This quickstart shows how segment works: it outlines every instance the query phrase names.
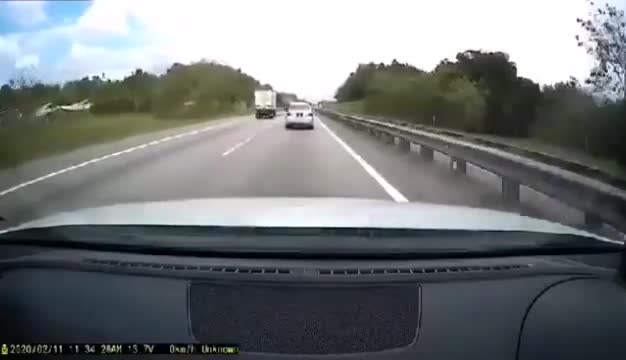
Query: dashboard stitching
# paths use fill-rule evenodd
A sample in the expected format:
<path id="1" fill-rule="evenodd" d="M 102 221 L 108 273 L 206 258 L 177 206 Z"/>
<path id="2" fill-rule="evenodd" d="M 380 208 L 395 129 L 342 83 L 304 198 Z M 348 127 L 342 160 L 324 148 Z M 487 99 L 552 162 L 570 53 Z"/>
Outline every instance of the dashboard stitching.
<path id="1" fill-rule="evenodd" d="M 592 279 L 597 278 L 592 276 L 577 276 L 555 282 L 556 283 L 551 284 L 539 292 L 531 302 L 526 309 L 521 323 L 517 341 L 515 359 L 519 360 L 519 356 L 521 345 L 521 340 L 525 324 L 530 311 L 539 298 L 549 290 L 557 286 L 567 282 L 580 280 L 587 279 Z"/>
<path id="2" fill-rule="evenodd" d="M 419 338 L 419 337 L 421 330 L 421 324 L 423 309 L 422 304 L 423 306 L 422 297 L 422 289 L 421 285 L 418 284 L 418 312 L 417 327 L 416 331 L 415 338 L 411 346 L 415 346 Z"/>
<path id="3" fill-rule="evenodd" d="M 187 329 L 188 335 L 193 339 L 195 343 L 198 343 L 197 338 L 196 338 L 192 328 L 191 321 L 190 299 L 191 283 L 191 281 L 187 281 L 186 292 L 186 311 Z"/>

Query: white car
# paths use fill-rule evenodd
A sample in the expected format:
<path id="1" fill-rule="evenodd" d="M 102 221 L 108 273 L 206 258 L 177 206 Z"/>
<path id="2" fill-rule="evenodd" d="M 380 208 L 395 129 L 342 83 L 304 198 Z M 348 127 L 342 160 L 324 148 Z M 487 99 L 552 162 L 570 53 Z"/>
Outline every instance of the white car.
<path id="1" fill-rule="evenodd" d="M 303 102 L 293 102 L 289 104 L 285 117 L 285 128 L 287 129 L 299 127 L 310 129 L 314 129 L 314 114 L 312 106 L 310 104 Z"/>

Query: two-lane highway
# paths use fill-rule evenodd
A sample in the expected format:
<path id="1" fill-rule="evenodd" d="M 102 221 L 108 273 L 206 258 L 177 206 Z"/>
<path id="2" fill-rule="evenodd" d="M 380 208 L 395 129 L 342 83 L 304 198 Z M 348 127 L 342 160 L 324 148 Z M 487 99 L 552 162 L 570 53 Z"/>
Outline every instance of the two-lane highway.
<path id="1" fill-rule="evenodd" d="M 286 130 L 281 115 L 272 120 L 256 120 L 252 116 L 211 124 L 181 135 L 168 135 L 167 141 L 152 140 L 111 157 L 101 154 L 79 167 L 51 168 L 41 172 L 43 179 L 0 196 L 0 215 L 15 223 L 67 210 L 129 202 L 216 197 L 346 197 L 388 199 L 392 201 L 419 201 L 493 208 L 545 216 L 518 204 L 505 203 L 494 188 L 469 177 L 454 176 L 443 166 L 422 161 L 415 154 L 403 153 L 391 146 L 345 125 L 323 117 L 316 118 L 316 130 Z M 44 178 L 46 173 L 55 173 L 50 178 Z"/>

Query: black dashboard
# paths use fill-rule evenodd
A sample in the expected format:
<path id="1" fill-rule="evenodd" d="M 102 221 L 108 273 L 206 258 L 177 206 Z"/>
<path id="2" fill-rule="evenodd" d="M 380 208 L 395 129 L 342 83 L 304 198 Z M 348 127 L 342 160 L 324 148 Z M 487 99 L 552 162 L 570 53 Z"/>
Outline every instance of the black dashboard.
<path id="1" fill-rule="evenodd" d="M 356 359 L 626 359 L 626 289 L 617 269 L 621 254 L 425 260 L 275 259 L 256 259 L 151 255 L 10 245 L 0 247 L 0 340 L 10 343 L 229 343 L 239 344 L 241 352 L 236 358 L 273 359 L 297 358 Z"/>

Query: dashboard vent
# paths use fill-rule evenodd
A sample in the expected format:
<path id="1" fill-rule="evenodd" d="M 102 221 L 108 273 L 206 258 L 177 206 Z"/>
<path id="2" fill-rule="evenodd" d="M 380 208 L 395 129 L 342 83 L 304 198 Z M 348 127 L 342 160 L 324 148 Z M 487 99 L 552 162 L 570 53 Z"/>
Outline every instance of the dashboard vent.
<path id="1" fill-rule="evenodd" d="M 151 269 L 186 271 L 196 271 L 218 273 L 229 273 L 252 274 L 291 274 L 291 269 L 281 268 L 249 267 L 212 266 L 202 266 L 182 264 L 146 263 L 148 262 L 131 262 L 112 260 L 92 259 L 88 259 L 83 262 L 92 264 L 119 267 Z"/>
<path id="2" fill-rule="evenodd" d="M 475 266 L 439 267 L 411 268 L 352 268 L 330 269 L 320 269 L 319 272 L 322 275 L 371 275 L 394 274 L 424 274 L 468 272 L 504 271 L 517 269 L 530 268 L 532 264 L 505 264 L 503 265 Z"/>
<path id="3" fill-rule="evenodd" d="M 367 275 L 412 274 L 433 274 L 450 273 L 473 272 L 482 272 L 505 271 L 528 268 L 532 267 L 532 264 L 496 264 L 498 265 L 478 266 L 459 266 L 437 267 L 401 268 L 392 267 L 382 268 L 325 268 L 313 269 L 313 271 L 321 275 L 332 276 L 340 275 L 344 276 Z M 261 267 L 208 266 L 181 264 L 158 263 L 142 262 L 134 262 L 100 259 L 87 259 L 83 261 L 90 264 L 105 266 L 164 270 L 177 271 L 194 271 L 214 273 L 251 274 L 293 274 L 294 270 L 289 268 Z"/>

